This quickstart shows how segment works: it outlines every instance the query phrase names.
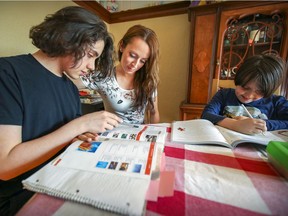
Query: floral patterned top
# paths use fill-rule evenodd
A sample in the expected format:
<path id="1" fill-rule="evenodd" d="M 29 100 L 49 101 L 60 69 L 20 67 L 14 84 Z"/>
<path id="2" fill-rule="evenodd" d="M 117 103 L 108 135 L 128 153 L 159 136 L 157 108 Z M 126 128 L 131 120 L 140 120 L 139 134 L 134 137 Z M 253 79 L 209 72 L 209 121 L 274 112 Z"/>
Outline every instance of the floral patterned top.
<path id="1" fill-rule="evenodd" d="M 86 76 L 81 76 L 82 81 L 87 88 L 95 90 L 101 95 L 104 104 L 105 110 L 117 114 L 121 118 L 122 118 L 124 122 L 132 124 L 144 124 L 145 111 L 147 103 L 141 108 L 133 106 L 135 99 L 135 94 L 134 90 L 126 90 L 120 87 L 117 81 L 115 75 L 114 71 L 114 76 L 102 79 L 97 78 L 97 71 L 96 73 L 92 73 Z"/>

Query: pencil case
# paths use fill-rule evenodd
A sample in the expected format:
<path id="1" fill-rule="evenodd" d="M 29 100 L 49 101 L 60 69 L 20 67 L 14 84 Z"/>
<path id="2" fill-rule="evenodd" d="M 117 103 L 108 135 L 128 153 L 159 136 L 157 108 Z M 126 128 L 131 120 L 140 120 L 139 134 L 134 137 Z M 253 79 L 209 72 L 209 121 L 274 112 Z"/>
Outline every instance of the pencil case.
<path id="1" fill-rule="evenodd" d="M 288 179 L 288 142 L 272 141 L 270 141 L 267 146 L 266 149 L 266 150 L 268 157 L 268 161 L 275 167 L 277 171 L 287 179 Z"/>

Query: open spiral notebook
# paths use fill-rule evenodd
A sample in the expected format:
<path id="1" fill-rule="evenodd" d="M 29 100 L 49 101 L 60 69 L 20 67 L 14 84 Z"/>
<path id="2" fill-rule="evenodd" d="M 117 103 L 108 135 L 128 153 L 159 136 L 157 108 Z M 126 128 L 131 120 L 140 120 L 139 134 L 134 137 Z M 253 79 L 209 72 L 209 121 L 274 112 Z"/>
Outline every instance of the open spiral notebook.
<path id="1" fill-rule="evenodd" d="M 161 141 L 166 135 L 166 127 L 162 127 L 146 126 L 146 128 L 126 128 L 119 133 L 119 127 L 117 132 L 113 131 L 109 133 L 123 134 L 117 137 L 138 137 L 145 132 L 146 141 L 140 141 L 128 139 L 112 139 L 102 139 L 90 143 L 77 141 L 72 144 L 56 159 L 22 182 L 25 188 L 32 191 L 46 194 L 65 199 L 83 203 L 102 209 L 126 215 L 142 215 L 145 202 L 145 198 L 149 185 L 152 171 L 155 167 L 159 151 L 163 151 L 164 143 L 158 142 L 158 137 Z M 148 134 L 149 127 L 153 127 L 150 133 L 154 137 L 152 142 Z M 137 136 L 124 136 L 125 132 L 130 134 L 133 133 Z"/>

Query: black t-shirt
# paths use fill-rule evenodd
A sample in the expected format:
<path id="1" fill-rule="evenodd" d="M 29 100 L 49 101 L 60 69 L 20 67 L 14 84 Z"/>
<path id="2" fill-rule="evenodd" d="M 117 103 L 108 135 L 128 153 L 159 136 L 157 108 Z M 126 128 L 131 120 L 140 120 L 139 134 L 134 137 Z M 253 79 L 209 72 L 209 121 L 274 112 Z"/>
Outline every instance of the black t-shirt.
<path id="1" fill-rule="evenodd" d="M 56 76 L 41 65 L 31 54 L 11 57 L 0 58 L 0 124 L 5 125 L 18 125 L 22 126 L 22 142 L 34 139 L 50 133 L 73 119 L 81 115 L 81 106 L 77 88 L 70 79 L 65 76 L 61 77 Z M 11 195 L 22 189 L 22 185 L 21 181 L 26 178 L 41 167 L 41 166 L 15 178 L 7 181 L 0 180 L 0 197 L 6 197 Z"/>

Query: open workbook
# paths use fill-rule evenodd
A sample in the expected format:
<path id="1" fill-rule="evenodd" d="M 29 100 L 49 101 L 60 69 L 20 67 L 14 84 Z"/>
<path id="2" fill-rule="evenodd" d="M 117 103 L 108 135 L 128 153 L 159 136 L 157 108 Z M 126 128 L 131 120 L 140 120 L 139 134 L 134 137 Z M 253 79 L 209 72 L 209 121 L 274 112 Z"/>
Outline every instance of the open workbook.
<path id="1" fill-rule="evenodd" d="M 76 141 L 69 146 L 61 155 L 28 178 L 23 181 L 24 188 L 36 192 L 44 193 L 49 195 L 90 205 L 102 209 L 126 215 L 141 215 L 144 207 L 146 193 L 149 186 L 152 171 L 156 164 L 159 149 L 158 145 L 163 146 L 166 135 L 166 127 L 158 126 L 133 125 L 129 126 L 123 125 L 101 134 L 99 140 L 91 142 Z"/>
<path id="2" fill-rule="evenodd" d="M 220 145 L 228 147 L 234 149 L 238 144 L 245 143 L 252 143 L 266 145 L 271 141 L 288 141 L 288 130 L 279 130 L 266 132 L 262 134 L 248 135 L 237 132 L 215 125 L 208 120 L 200 119 L 193 120 L 181 121 L 176 121 L 172 123 L 171 141 L 187 144 L 209 144 Z"/>

